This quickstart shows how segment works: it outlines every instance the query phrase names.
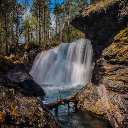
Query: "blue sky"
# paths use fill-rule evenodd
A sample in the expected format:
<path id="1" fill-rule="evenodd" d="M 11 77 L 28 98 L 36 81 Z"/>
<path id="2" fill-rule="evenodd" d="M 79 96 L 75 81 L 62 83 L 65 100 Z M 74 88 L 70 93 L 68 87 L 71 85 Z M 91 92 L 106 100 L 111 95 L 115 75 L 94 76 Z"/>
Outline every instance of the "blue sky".
<path id="1" fill-rule="evenodd" d="M 55 0 L 51 0 L 52 6 L 51 4 L 52 12 L 53 13 L 54 4 L 55 4 Z M 57 2 L 61 4 L 63 1 L 64 0 L 56 0 L 56 2 Z M 18 2 L 24 2 L 25 4 L 25 0 L 18 0 Z M 32 3 L 33 0 L 29 0 L 29 3 Z"/>

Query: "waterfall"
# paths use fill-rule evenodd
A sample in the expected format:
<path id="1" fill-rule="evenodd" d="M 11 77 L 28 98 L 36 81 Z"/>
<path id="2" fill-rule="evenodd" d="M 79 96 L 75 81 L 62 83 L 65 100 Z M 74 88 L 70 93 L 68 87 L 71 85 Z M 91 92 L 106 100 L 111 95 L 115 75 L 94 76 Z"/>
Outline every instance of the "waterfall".
<path id="1" fill-rule="evenodd" d="M 48 51 L 45 51 L 37 55 L 30 73 L 33 77 L 35 81 L 39 84 L 54 84 L 59 87 L 61 86 L 65 87 L 66 86 L 68 87 L 77 85 L 79 84 L 84 85 L 91 80 L 91 74 L 92 62 L 91 64 L 92 58 L 92 50 L 91 43 L 89 40 L 82 38 L 77 40 L 76 40 L 71 43 L 62 43 L 57 47 Z"/>

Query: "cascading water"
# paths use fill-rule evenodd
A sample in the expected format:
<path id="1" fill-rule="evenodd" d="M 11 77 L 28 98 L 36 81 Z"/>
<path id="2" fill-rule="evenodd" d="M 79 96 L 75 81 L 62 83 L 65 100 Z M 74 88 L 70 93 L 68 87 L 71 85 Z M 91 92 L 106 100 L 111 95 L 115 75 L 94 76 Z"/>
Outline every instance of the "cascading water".
<path id="1" fill-rule="evenodd" d="M 57 47 L 48 51 L 43 52 L 39 54 L 36 58 L 33 66 L 30 72 L 36 82 L 40 84 L 53 84 L 57 87 L 61 88 L 71 87 L 79 84 L 84 85 L 88 82 L 90 81 L 91 74 L 91 70 L 92 64 L 91 66 L 92 55 L 92 51 L 91 42 L 88 40 L 82 38 L 82 39 L 77 40 L 72 42 L 73 43 L 63 43 L 61 44 Z"/>
<path id="2" fill-rule="evenodd" d="M 77 92 L 81 87 L 91 80 L 91 76 L 92 62 L 91 64 L 92 58 L 92 51 L 91 42 L 88 40 L 82 38 L 71 43 L 63 43 L 61 44 L 57 47 L 48 51 L 43 52 L 39 54 L 38 55 L 35 60 L 32 68 L 30 72 L 36 82 L 41 85 L 46 93 L 46 97 L 43 100 L 44 103 L 49 103 L 54 102 L 61 97 L 61 99 L 65 99 L 71 96 Z M 72 113 L 74 112 L 73 105 L 74 104 L 70 104 L 71 107 L 70 110 L 71 113 L 67 114 L 68 112 L 68 107 L 64 106 L 59 106 L 58 116 L 56 118 L 55 113 L 53 109 L 52 113 L 56 119 L 61 125 L 64 128 L 92 128 L 96 127 L 101 128 L 107 128 L 107 122 L 100 121 L 97 119 L 92 117 L 86 113 L 87 114 L 76 113 Z"/>

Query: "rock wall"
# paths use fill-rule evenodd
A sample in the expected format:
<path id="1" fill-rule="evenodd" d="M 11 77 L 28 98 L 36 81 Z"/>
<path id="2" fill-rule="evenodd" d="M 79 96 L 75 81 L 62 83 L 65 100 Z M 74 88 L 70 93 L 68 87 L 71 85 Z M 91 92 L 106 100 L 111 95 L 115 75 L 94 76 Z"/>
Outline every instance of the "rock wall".
<path id="1" fill-rule="evenodd" d="M 125 0 L 106 0 L 99 2 L 96 4 L 88 6 L 81 14 L 76 16 L 71 22 L 72 25 L 75 26 L 76 29 L 78 29 L 84 33 L 86 38 L 91 40 L 93 47 L 94 53 L 94 59 L 96 60 L 101 57 L 100 56 L 102 53 L 103 49 L 110 45 L 112 42 L 113 38 L 119 31 L 123 29 L 127 26 L 128 14 L 128 2 Z"/>
<path id="2" fill-rule="evenodd" d="M 109 119 L 113 127 L 121 127 L 128 128 L 128 112 L 127 114 L 128 108 L 128 2 L 125 0 L 114 0 L 110 2 L 105 0 L 106 4 L 104 6 L 100 6 L 104 3 L 101 1 L 94 5 L 91 5 L 84 10 L 81 15 L 77 16 L 72 20 L 71 24 L 86 34 L 86 38 L 90 40 L 93 46 L 94 53 L 93 58 L 93 62 L 95 65 L 92 75 L 92 82 L 93 84 L 89 84 L 84 87 L 79 93 L 78 98 L 79 100 L 78 107 L 92 112 L 96 115 Z M 104 100 L 103 99 L 100 91 L 97 90 L 103 85 L 106 90 L 105 95 L 103 92 Z M 108 100 L 107 102 L 104 101 Z"/>

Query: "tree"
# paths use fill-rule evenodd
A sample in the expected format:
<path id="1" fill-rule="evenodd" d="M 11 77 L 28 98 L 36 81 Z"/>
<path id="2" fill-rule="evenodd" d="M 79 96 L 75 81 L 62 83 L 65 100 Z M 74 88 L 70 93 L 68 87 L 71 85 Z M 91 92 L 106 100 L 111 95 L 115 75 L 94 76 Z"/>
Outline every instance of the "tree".
<path id="1" fill-rule="evenodd" d="M 57 22 L 58 24 L 57 20 L 58 22 L 59 9 L 59 4 L 55 2 L 54 7 L 54 11 L 53 12 L 55 15 L 56 29 L 55 27 L 56 39 L 56 43 L 58 41 L 57 32 Z"/>
<path id="2" fill-rule="evenodd" d="M 89 6 L 91 4 L 91 0 L 89 0 Z"/>
<path id="3" fill-rule="evenodd" d="M 38 44 L 41 44 L 40 39 L 41 39 L 40 35 L 41 37 L 40 33 L 41 35 L 40 31 L 41 33 L 41 28 L 40 23 L 41 17 L 40 19 L 41 11 L 42 1 L 40 0 L 34 0 L 32 6 L 31 7 L 31 11 L 33 16 L 37 16 L 36 17 L 38 20 Z"/>
<path id="4" fill-rule="evenodd" d="M 18 1 L 16 0 L 16 47 L 18 47 Z"/>

